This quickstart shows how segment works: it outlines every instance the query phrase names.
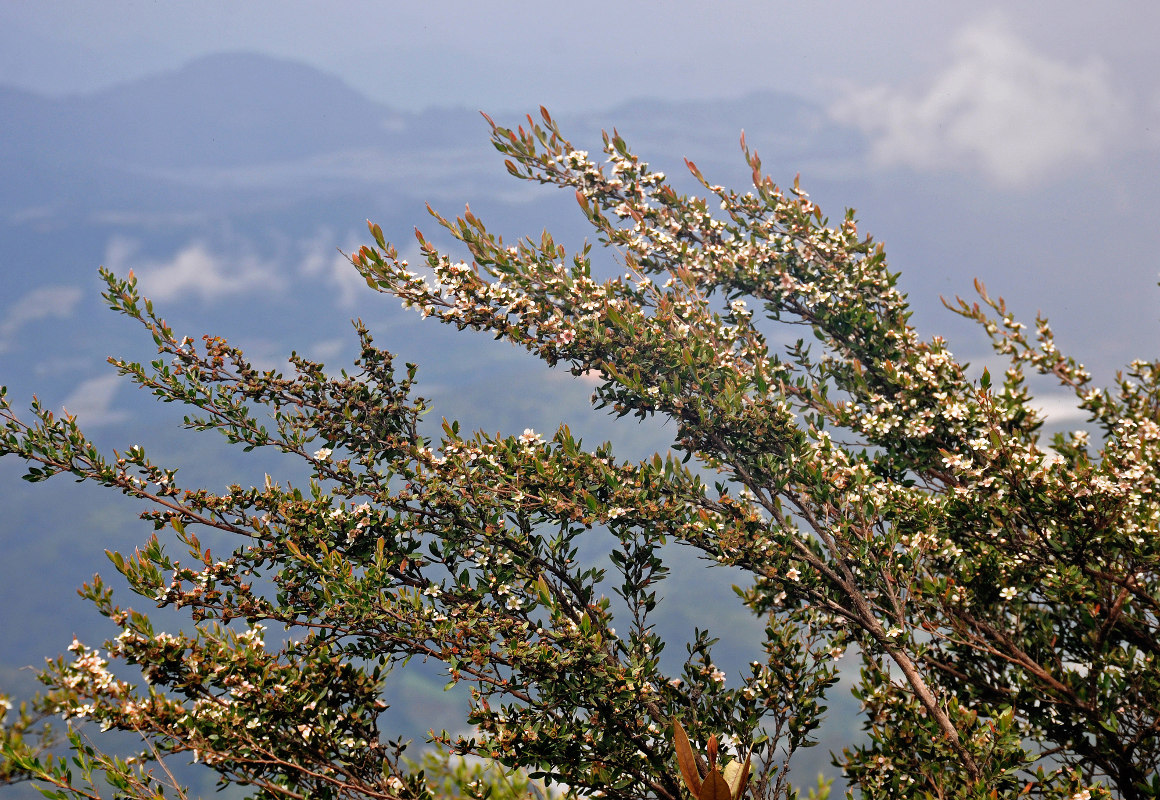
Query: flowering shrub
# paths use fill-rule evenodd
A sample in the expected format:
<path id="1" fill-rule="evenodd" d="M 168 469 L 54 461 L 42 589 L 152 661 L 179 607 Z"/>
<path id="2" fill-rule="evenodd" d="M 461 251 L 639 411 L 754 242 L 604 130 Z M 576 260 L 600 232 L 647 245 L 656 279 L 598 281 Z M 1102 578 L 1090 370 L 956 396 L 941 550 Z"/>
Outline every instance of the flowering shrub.
<path id="1" fill-rule="evenodd" d="M 778 189 L 746 148 L 754 189 L 743 194 L 709 183 L 688 163 L 705 196 L 683 197 L 612 134 L 600 162 L 569 144 L 546 113 L 515 131 L 492 125 L 492 137 L 513 175 L 574 190 L 580 210 L 624 266 L 622 276 L 595 278 L 589 248 L 570 254 L 549 236 L 506 244 L 471 213 L 439 221 L 462 245 L 469 262 L 441 252 L 420 234 L 423 265 L 402 261 L 377 225 L 351 260 L 372 287 L 443 323 L 490 332 L 571 373 L 599 379 L 593 402 L 617 415 L 660 415 L 672 422 L 677 454 L 626 463 L 607 445 L 587 450 L 569 434 L 467 435 L 450 422 L 434 440 L 422 434 L 414 365 L 399 369 L 360 324 L 358 370 L 336 377 L 296 355 L 291 376 L 258 370 L 223 339 L 178 337 L 127 279 L 105 273 L 109 304 L 148 327 L 162 356 L 150 366 L 114 359 L 117 370 L 163 399 L 193 406 L 189 428 L 218 430 L 240 446 L 275 448 L 310 465 L 310 485 L 187 489 L 140 447 L 102 456 L 71 420 L 34 405 L 35 423 L 23 423 L 4 400 L 0 452 L 29 460 L 29 480 L 68 472 L 146 500 L 156 535 L 132 556 L 110 556 L 135 593 L 158 606 L 185 609 L 194 625 L 179 633 L 160 633 L 143 613 L 119 605 L 99 577 L 83 593 L 124 631 L 100 653 L 80 643 L 45 671 L 52 711 L 139 733 L 149 747 L 135 762 L 118 762 L 74 738 L 90 771 L 103 768 L 126 795 L 148 797 L 168 781 L 149 766 L 167 754 L 184 754 L 266 797 L 423 797 L 442 790 L 405 764 L 378 726 L 387 671 L 415 656 L 444 664 L 450 682 L 470 685 L 469 734 L 433 736 L 453 753 L 484 757 L 577 795 L 679 800 L 684 776 L 714 775 L 718 738 L 752 767 L 747 790 L 762 800 L 795 795 L 785 767 L 794 751 L 811 744 L 847 647 L 863 662 L 858 686 L 867 738 L 835 756 L 860 797 L 1152 797 L 1160 795 L 1159 571 L 1160 363 L 1136 362 L 1107 390 L 1057 349 L 1044 319 L 1031 336 L 997 298 L 951 305 L 982 325 L 1011 365 L 1001 379 L 969 377 L 941 339 L 920 340 L 880 246 L 859 234 L 851 212 L 833 226 L 800 188 Z M 766 622 L 760 657 L 734 682 L 713 662 L 711 634 L 698 631 L 678 675 L 662 670 L 652 617 L 674 545 L 747 573 L 741 600 Z M 1024 374 L 1052 375 L 1090 415 L 1092 429 L 1044 441 Z M 15 734 L 3 742 L 4 774 L 38 779 L 81 797 L 96 790 Z M 616 539 L 607 566 L 579 563 L 577 543 L 599 525 Z M 814 337 L 777 351 L 766 337 L 776 323 L 809 327 Z M 233 534 L 237 548 L 215 558 L 198 538 L 205 528 Z M 110 658 L 139 669 L 137 684 L 109 672 Z M 614 629 L 610 593 L 630 610 Z M 679 769 L 672 731 L 688 730 Z"/>

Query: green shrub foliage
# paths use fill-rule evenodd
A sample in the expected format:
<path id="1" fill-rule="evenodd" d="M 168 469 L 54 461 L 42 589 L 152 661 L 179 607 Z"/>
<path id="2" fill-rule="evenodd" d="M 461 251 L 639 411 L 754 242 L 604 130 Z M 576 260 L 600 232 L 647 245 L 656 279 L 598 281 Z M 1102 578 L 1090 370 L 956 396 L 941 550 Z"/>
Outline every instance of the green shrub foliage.
<path id="1" fill-rule="evenodd" d="M 857 797 L 1153 797 L 1160 794 L 1159 562 L 1160 363 L 1135 362 L 1106 390 L 1057 348 L 1045 319 L 1030 331 L 979 285 L 980 301 L 948 304 L 983 327 L 1010 366 L 1002 376 L 970 376 L 940 338 L 920 339 L 881 247 L 858 232 L 852 211 L 832 225 L 802 189 L 776 187 L 741 140 L 754 182 L 746 194 L 710 184 L 690 162 L 701 196 L 683 196 L 611 134 L 599 159 L 571 146 L 546 112 L 514 131 L 492 124 L 492 138 L 513 176 L 570 190 L 620 276 L 595 278 L 590 248 L 571 253 L 547 235 L 506 244 L 469 210 L 455 220 L 434 216 L 461 249 L 449 256 L 419 234 L 422 264 L 407 264 L 377 226 L 351 260 L 371 287 L 440 322 L 490 333 L 595 384 L 594 404 L 619 416 L 662 416 L 675 436 L 675 450 L 637 463 L 618 459 L 611 444 L 585 448 L 564 426 L 553 434 L 467 435 L 453 421 L 429 438 L 413 365 L 399 367 L 359 323 L 356 368 L 337 375 L 295 354 L 288 374 L 260 370 L 223 339 L 175 334 L 128 278 L 106 273 L 108 303 L 149 330 L 161 355 L 151 365 L 112 359 L 121 374 L 160 397 L 192 407 L 188 428 L 219 431 L 242 448 L 273 448 L 306 464 L 314 477 L 302 485 L 233 486 L 223 493 L 180 486 L 173 467 L 153 462 L 140 445 L 104 456 L 70 419 L 34 404 L 27 424 L 3 400 L 0 453 L 28 460 L 30 481 L 68 473 L 144 500 L 156 535 L 133 554 L 109 557 L 144 604 L 184 610 L 191 622 L 181 633 L 159 633 L 145 613 L 120 605 L 99 576 L 82 591 L 122 632 L 99 649 L 78 641 L 45 671 L 47 710 L 142 736 L 142 755 L 118 761 L 74 733 L 75 762 L 48 754 L 30 719 L 3 728 L 3 777 L 35 779 L 60 796 L 97 796 L 108 780 L 116 797 L 182 793 L 163 767 L 170 757 L 195 759 L 262 798 L 413 798 L 472 792 L 431 772 L 410 767 L 379 722 L 389 671 L 416 657 L 443 664 L 450 682 L 471 688 L 464 733 L 432 735 L 450 753 L 484 758 L 552 791 L 620 800 L 688 798 L 681 774 L 710 775 L 720 738 L 723 764 L 753 760 L 745 792 L 763 800 L 797 795 L 784 766 L 795 751 L 813 743 L 844 652 L 862 663 L 857 685 L 867 737 L 835 755 Z M 765 622 L 749 671 L 730 677 L 713 662 L 711 634 L 697 631 L 681 669 L 664 671 L 653 623 L 673 547 L 743 572 L 740 600 Z M 1090 416 L 1090 429 L 1047 440 L 1024 378 L 1032 372 L 1055 379 Z M 599 527 L 616 542 L 606 564 L 583 563 L 577 549 Z M 207 530 L 230 535 L 234 550 L 211 553 L 201 541 Z M 680 767 L 674 746 L 674 719 L 693 743 Z M 786 346 L 770 342 L 795 329 L 811 335 Z M 613 626 L 612 597 L 629 610 Z"/>

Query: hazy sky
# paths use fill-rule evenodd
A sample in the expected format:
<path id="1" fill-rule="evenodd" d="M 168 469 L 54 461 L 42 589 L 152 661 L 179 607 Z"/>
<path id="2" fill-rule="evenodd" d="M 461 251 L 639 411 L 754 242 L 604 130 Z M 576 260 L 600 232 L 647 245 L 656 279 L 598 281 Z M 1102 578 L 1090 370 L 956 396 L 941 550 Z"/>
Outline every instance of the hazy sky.
<path id="1" fill-rule="evenodd" d="M 53 93 L 83 91 L 178 66 L 194 57 L 224 50 L 249 50 L 296 59 L 337 74 L 372 97 L 398 106 L 463 105 L 510 111 L 541 103 L 572 108 L 602 108 L 643 95 L 667 98 L 737 96 L 756 89 L 782 89 L 834 100 L 856 85 L 920 89 L 924 78 L 944 68 L 961 47 L 963 30 L 982 27 L 1006 33 L 1043 58 L 1106 72 L 1112 85 L 1154 111 L 1158 104 L 1160 5 L 1150 0 L 1099 4 L 1069 0 L 938 2 L 899 0 L 884 2 L 675 1 L 597 0 L 575 3 L 533 1 L 380 2 L 272 0 L 173 2 L 62 0 L 0 0 L 0 82 Z"/>
<path id="2" fill-rule="evenodd" d="M 44 0 L 34 3 L 0 0 L 0 82 L 57 95 L 83 91 L 178 67 L 196 57 L 222 51 L 245 50 L 302 61 L 337 75 L 372 98 L 406 109 L 454 105 L 493 112 L 526 111 L 544 103 L 556 113 L 605 109 L 636 98 L 738 97 L 758 89 L 787 91 L 814 98 L 839 119 L 869 133 L 879 165 L 981 173 L 1009 187 L 1051 175 L 1059 167 L 1160 148 L 1160 50 L 1154 43 L 1160 24 L 1160 4 L 1147 0 L 1106 4 L 1069 1 L 817 3 L 723 0 L 713 2 L 594 0 L 583 3 L 530 2 L 309 2 L 282 0 L 171 2 Z"/>

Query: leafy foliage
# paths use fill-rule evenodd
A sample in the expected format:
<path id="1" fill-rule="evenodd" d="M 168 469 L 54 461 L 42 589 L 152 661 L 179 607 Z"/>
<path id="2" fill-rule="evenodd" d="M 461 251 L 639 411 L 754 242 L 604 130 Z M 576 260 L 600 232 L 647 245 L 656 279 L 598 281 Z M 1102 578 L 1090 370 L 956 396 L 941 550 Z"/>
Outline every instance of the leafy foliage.
<path id="1" fill-rule="evenodd" d="M 140 684 L 114 676 L 104 655 L 79 642 L 44 672 L 53 710 L 143 735 L 149 749 L 130 765 L 76 745 L 128 797 L 160 795 L 159 780 L 144 765 L 185 753 L 263 797 L 422 797 L 456 791 L 408 765 L 377 725 L 389 672 L 415 656 L 443 663 L 451 682 L 470 685 L 469 733 L 432 735 L 448 752 L 485 758 L 574 795 L 679 800 L 682 774 L 736 791 L 716 765 L 718 736 L 735 747 L 734 766 L 755 758 L 749 791 L 758 798 L 796 797 L 785 768 L 794 751 L 811 745 L 847 647 L 859 653 L 867 740 L 835 756 L 860 797 L 1152 797 L 1160 795 L 1157 541 L 1160 363 L 1134 362 L 1112 389 L 1096 389 L 1082 367 L 1058 351 L 1044 319 L 1030 336 L 997 298 L 951 305 L 983 326 L 1011 366 L 1000 380 L 970 377 L 941 339 L 920 340 L 880 245 L 859 234 L 851 211 L 833 227 L 802 189 L 778 189 L 746 148 L 754 189 L 743 194 L 709 183 L 688 163 L 705 196 L 681 196 L 614 133 L 605 137 L 603 164 L 571 146 L 547 113 L 515 131 L 492 125 L 492 138 L 514 176 L 566 188 L 625 274 L 597 280 L 589 246 L 571 255 L 548 234 L 508 245 L 472 213 L 436 220 L 462 244 L 471 262 L 456 260 L 419 234 L 424 264 L 411 268 L 371 223 L 372 242 L 350 257 L 369 285 L 444 323 L 490 332 L 571 373 L 598 379 L 593 403 L 618 415 L 663 416 L 675 426 L 675 452 L 636 463 L 618 460 L 610 444 L 588 449 L 564 427 L 551 436 L 465 434 L 451 421 L 433 441 L 419 427 L 428 403 L 414 395 L 416 366 L 398 367 L 358 323 L 361 355 L 349 375 L 292 355 L 292 375 L 259 370 L 223 339 L 177 337 L 128 279 L 105 273 L 109 305 L 148 328 L 161 356 L 149 366 L 113 358 L 116 369 L 163 400 L 193 407 L 187 427 L 218 431 L 243 448 L 274 448 L 310 466 L 306 485 L 231 486 L 224 494 L 179 487 L 174 468 L 153 463 L 139 446 L 103 457 L 74 423 L 35 404 L 28 425 L 3 400 L 0 452 L 28 460 L 31 481 L 66 472 L 146 500 L 156 535 L 133 555 L 109 555 L 134 593 L 159 607 L 186 609 L 194 626 L 164 634 L 96 577 L 83 593 L 122 630 L 106 654 L 140 670 Z M 697 631 L 679 673 L 665 672 L 653 623 L 670 546 L 746 572 L 740 599 L 766 622 L 762 654 L 734 688 L 713 661 L 711 633 Z M 1085 430 L 1044 442 L 1024 371 L 1055 377 L 1090 415 L 1101 446 Z M 26 774 L 78 796 L 95 796 L 58 761 L 38 761 L 17 736 L 2 744 L 10 775 Z M 580 563 L 579 543 L 606 530 L 612 544 L 608 565 Z M 215 557 L 198 537 L 208 528 L 233 536 L 233 552 Z M 775 347 L 777 326 L 807 326 L 815 338 Z M 709 762 L 694 753 L 684 729 L 708 748 Z M 630 611 L 614 628 L 612 594 Z"/>

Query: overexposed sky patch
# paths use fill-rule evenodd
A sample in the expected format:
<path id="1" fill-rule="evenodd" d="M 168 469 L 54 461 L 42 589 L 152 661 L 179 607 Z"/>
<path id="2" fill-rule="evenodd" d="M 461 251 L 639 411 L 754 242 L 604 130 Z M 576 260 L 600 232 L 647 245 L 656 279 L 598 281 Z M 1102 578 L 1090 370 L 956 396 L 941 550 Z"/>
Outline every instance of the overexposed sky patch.
<path id="1" fill-rule="evenodd" d="M 1020 186 L 1067 170 L 1074 161 L 1091 162 L 1111 154 L 1129 114 L 1127 98 L 1118 90 L 1104 61 L 1091 57 L 1069 60 L 1042 53 L 1014 33 L 1000 16 L 992 16 L 963 28 L 953 40 L 948 63 L 914 86 L 873 85 L 852 87 L 830 107 L 835 120 L 856 126 L 870 136 L 872 161 L 883 167 L 903 166 L 925 171 L 980 172 L 998 185 Z"/>
<path id="2" fill-rule="evenodd" d="M 1074 393 L 1035 396 L 1032 400 L 1032 405 L 1044 415 L 1049 426 L 1056 426 L 1077 425 L 1087 422 L 1090 416 L 1089 412 L 1078 407 L 1078 400 Z"/>
<path id="3" fill-rule="evenodd" d="M 196 298 L 204 301 L 274 291 L 281 285 L 275 265 L 252 255 L 225 256 L 214 252 L 202 241 L 190 242 L 168 259 L 159 261 L 138 256 L 139 246 L 135 241 L 118 236 L 108 245 L 105 264 L 116 273 L 126 276 L 129 270 L 135 271 L 141 295 L 157 301 Z"/>

